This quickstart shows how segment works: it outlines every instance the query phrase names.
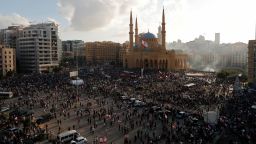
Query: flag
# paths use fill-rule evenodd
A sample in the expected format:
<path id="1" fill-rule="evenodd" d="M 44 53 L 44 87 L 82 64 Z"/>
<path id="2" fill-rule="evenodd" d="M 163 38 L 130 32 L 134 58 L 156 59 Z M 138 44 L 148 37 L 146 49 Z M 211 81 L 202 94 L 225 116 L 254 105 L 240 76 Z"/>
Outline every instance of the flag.
<path id="1" fill-rule="evenodd" d="M 165 116 L 164 114 L 166 120 L 168 117 L 165 113 Z"/>
<path id="2" fill-rule="evenodd" d="M 142 40 L 142 45 L 145 49 L 146 48 L 148 47 L 148 43 L 146 41 Z"/>
<path id="3" fill-rule="evenodd" d="M 172 128 L 175 129 L 176 129 L 176 125 L 177 126 L 175 121 L 172 125 Z"/>

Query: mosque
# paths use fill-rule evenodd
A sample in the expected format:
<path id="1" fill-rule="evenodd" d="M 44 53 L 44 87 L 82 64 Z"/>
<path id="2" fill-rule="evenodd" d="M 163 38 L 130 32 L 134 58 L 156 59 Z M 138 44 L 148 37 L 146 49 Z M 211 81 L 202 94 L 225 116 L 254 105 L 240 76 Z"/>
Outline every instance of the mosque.
<path id="1" fill-rule="evenodd" d="M 135 27 L 135 41 L 134 43 L 133 21 L 132 14 L 132 10 L 130 13 L 130 21 L 129 28 L 130 26 L 129 37 L 129 45 L 125 53 L 124 52 L 123 63 L 123 67 L 126 68 L 130 69 L 139 68 L 148 69 L 152 69 L 159 70 L 157 69 L 172 71 L 180 71 L 186 70 L 189 68 L 187 63 L 188 59 L 188 55 L 182 52 L 183 51 L 171 50 L 167 50 L 166 47 L 166 40 L 165 19 L 165 15 L 164 10 L 163 8 L 162 17 L 162 26 L 158 28 L 158 38 L 153 34 L 148 31 L 147 33 L 138 33 L 138 25 L 137 18 L 136 16 Z"/>

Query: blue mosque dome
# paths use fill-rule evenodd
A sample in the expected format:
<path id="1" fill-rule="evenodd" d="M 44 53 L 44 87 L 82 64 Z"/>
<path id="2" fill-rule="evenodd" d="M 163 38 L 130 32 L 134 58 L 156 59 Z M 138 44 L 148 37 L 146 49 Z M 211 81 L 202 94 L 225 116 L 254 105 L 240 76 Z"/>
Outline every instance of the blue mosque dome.
<path id="1" fill-rule="evenodd" d="M 157 37 L 153 34 L 149 32 L 145 33 L 142 35 L 142 38 L 149 39 L 153 39 Z"/>

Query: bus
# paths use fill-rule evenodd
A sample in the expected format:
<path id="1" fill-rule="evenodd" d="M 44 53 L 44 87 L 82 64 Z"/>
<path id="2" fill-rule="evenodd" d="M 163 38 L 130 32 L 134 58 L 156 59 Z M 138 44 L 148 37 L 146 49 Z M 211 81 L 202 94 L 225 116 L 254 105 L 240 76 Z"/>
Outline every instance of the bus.
<path id="1" fill-rule="evenodd" d="M 11 92 L 0 92 L 0 99 L 5 99 L 12 98 L 13 97 L 13 93 Z"/>

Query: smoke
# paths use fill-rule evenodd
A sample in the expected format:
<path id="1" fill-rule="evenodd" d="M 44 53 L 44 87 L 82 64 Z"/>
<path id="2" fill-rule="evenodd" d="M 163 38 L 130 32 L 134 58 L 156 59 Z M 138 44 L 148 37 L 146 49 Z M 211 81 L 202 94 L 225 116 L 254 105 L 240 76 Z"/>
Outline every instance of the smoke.
<path id="1" fill-rule="evenodd" d="M 208 66 L 204 68 L 203 71 L 210 72 L 215 72 L 215 69 Z"/>
<path id="2" fill-rule="evenodd" d="M 60 24 L 56 19 L 49 17 L 48 16 L 47 20 L 54 23 L 59 24 Z"/>
<path id="3" fill-rule="evenodd" d="M 187 53 L 189 54 L 189 61 L 191 68 L 196 70 L 205 71 L 215 72 L 227 67 L 232 68 L 240 68 L 244 69 L 246 67 L 247 59 L 247 44 L 239 42 L 235 43 L 221 44 L 217 44 L 213 41 L 207 40 L 202 36 L 198 36 L 200 37 L 192 41 L 186 43 L 182 43 L 181 41 L 170 43 L 169 42 L 169 46 L 173 49 L 181 49 Z"/>
<path id="4" fill-rule="evenodd" d="M 1 15 L 0 13 L 0 29 L 6 28 L 11 25 L 29 25 L 29 20 L 26 18 L 18 14 L 6 15 Z"/>

